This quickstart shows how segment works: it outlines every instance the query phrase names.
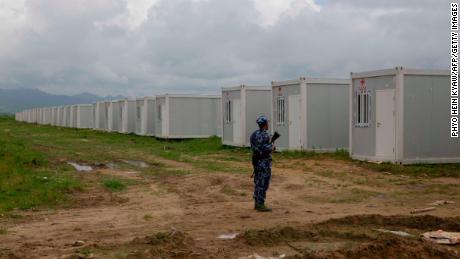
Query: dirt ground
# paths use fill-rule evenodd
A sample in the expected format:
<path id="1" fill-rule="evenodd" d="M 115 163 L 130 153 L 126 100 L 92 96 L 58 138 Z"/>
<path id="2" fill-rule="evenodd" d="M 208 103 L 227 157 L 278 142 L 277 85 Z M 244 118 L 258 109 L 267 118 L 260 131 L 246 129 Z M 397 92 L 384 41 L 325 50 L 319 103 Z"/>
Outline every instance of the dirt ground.
<path id="1" fill-rule="evenodd" d="M 346 161 L 334 160 L 286 160 L 274 163 L 272 183 L 269 190 L 267 204 L 273 208 L 273 213 L 258 213 L 253 210 L 252 191 L 253 185 L 248 164 L 242 165 L 249 169 L 243 172 L 194 173 L 192 165 L 159 159 L 170 168 L 185 169 L 193 173 L 182 175 L 167 175 L 160 177 L 150 177 L 139 172 L 105 168 L 82 174 L 83 179 L 89 182 L 102 175 L 111 175 L 128 179 L 137 182 L 123 191 L 113 193 L 96 186 L 82 193 L 74 193 L 69 206 L 48 210 L 18 212 L 21 217 L 2 219 L 0 225 L 6 232 L 0 236 L 0 258 L 253 258 L 257 255 L 276 258 L 290 257 L 297 258 L 460 258 L 459 248 L 436 245 L 419 240 L 420 233 L 442 229 L 449 231 L 460 231 L 460 178 L 413 178 L 366 170 Z M 414 215 L 410 213 L 413 209 L 430 207 L 431 203 L 439 200 L 447 200 L 455 202 L 438 206 L 433 211 Z M 405 237 L 377 231 L 377 229 L 405 231 L 413 236 Z M 236 233 L 235 239 L 218 239 L 219 235 Z"/>

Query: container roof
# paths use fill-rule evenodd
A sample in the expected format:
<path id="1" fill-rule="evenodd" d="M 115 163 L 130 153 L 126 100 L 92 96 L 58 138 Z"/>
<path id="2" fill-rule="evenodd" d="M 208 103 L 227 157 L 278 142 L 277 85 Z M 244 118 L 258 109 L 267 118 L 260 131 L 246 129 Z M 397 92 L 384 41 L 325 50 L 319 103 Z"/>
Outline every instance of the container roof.
<path id="1" fill-rule="evenodd" d="M 357 73 L 353 72 L 351 73 L 351 77 L 352 79 L 361 78 L 376 77 L 394 75 L 401 73 L 407 75 L 436 75 L 449 76 L 450 74 L 449 70 L 429 69 L 415 69 L 400 67 L 394 67 L 396 68 L 378 70 L 370 71 L 359 72 Z"/>
<path id="2" fill-rule="evenodd" d="M 173 97 L 190 98 L 221 98 L 221 96 L 219 95 L 207 95 L 189 94 L 164 94 L 162 95 L 157 95 L 156 98 L 162 98 L 167 96 L 169 97 Z"/>
<path id="3" fill-rule="evenodd" d="M 270 87 L 268 86 L 263 86 L 247 85 L 241 84 L 243 85 L 227 87 L 222 87 L 222 91 L 237 91 L 243 89 L 243 88 L 249 90 L 270 90 Z"/>
<path id="4" fill-rule="evenodd" d="M 328 78 L 321 78 L 305 77 L 301 77 L 298 79 L 282 81 L 272 81 L 271 83 L 272 87 L 278 87 L 283 86 L 300 84 L 300 83 L 304 82 L 312 84 L 342 84 L 347 85 L 350 83 L 349 79 Z"/>

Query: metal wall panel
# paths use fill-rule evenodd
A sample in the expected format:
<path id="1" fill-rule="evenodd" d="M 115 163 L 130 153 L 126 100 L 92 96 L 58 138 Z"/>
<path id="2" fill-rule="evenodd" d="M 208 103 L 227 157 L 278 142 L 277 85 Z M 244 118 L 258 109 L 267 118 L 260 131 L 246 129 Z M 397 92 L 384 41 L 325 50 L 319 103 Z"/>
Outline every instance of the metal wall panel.
<path id="1" fill-rule="evenodd" d="M 77 105 L 77 128 L 79 128 L 90 129 L 94 127 L 93 109 L 93 105 Z"/>
<path id="2" fill-rule="evenodd" d="M 349 106 L 349 85 L 329 84 L 307 84 L 307 145 L 307 149 L 328 151 L 340 149 L 348 149 L 349 137 L 349 118 L 348 114 Z"/>
<path id="3" fill-rule="evenodd" d="M 460 159 L 460 138 L 450 138 L 450 76 L 445 76 L 404 75 L 404 144 L 403 149 L 404 159 L 408 159 L 423 162 L 429 160 L 435 160 L 439 158 L 456 158 Z"/>
<path id="4" fill-rule="evenodd" d="M 194 138 L 215 136 L 220 134 L 218 125 L 220 122 L 220 106 L 221 98 L 183 97 L 169 96 L 169 122 L 170 120 L 169 129 L 169 138 Z"/>

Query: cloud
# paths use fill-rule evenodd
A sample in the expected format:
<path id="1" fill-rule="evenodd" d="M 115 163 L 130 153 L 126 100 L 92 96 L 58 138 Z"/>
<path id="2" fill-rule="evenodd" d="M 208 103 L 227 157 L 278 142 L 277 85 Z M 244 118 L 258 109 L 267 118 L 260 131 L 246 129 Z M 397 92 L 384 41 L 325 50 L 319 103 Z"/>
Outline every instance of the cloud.
<path id="1" fill-rule="evenodd" d="M 318 12 L 322 9 L 312 0 L 255 0 L 255 9 L 259 12 L 258 17 L 259 21 L 262 26 L 271 26 L 277 23 L 281 16 L 297 16 L 302 9 L 307 8 L 315 12 Z"/>
<path id="2" fill-rule="evenodd" d="M 268 84 L 272 80 L 290 79 L 304 75 L 322 77 L 347 77 L 349 72 L 385 68 L 400 65 L 424 68 L 447 68 L 449 60 L 449 5 L 427 0 L 396 0 L 378 1 L 356 0 L 345 1 L 339 0 L 150 0 L 77 0 L 73 1 L 51 0 L 0 0 L 0 88 L 14 88 L 21 87 L 36 88 L 55 93 L 73 93 L 88 92 L 104 95 L 124 94 L 130 96 L 152 95 L 168 92 L 218 92 L 220 87 L 242 83 L 253 84 Z"/>

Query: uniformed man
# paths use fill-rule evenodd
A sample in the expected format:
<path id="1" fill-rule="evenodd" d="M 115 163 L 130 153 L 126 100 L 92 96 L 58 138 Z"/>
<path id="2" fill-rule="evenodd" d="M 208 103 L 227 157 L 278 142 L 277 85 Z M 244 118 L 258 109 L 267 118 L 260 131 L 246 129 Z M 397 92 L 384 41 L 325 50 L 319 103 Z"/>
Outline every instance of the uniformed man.
<path id="1" fill-rule="evenodd" d="M 273 210 L 265 206 L 266 193 L 269 187 L 270 182 L 271 178 L 271 165 L 272 161 L 271 154 L 276 147 L 271 143 L 270 138 L 268 131 L 268 119 L 264 116 L 260 116 L 256 121 L 259 127 L 250 137 L 251 149 L 253 153 L 254 181 L 255 186 L 254 189 L 255 210 L 262 212 L 269 212 Z"/>

